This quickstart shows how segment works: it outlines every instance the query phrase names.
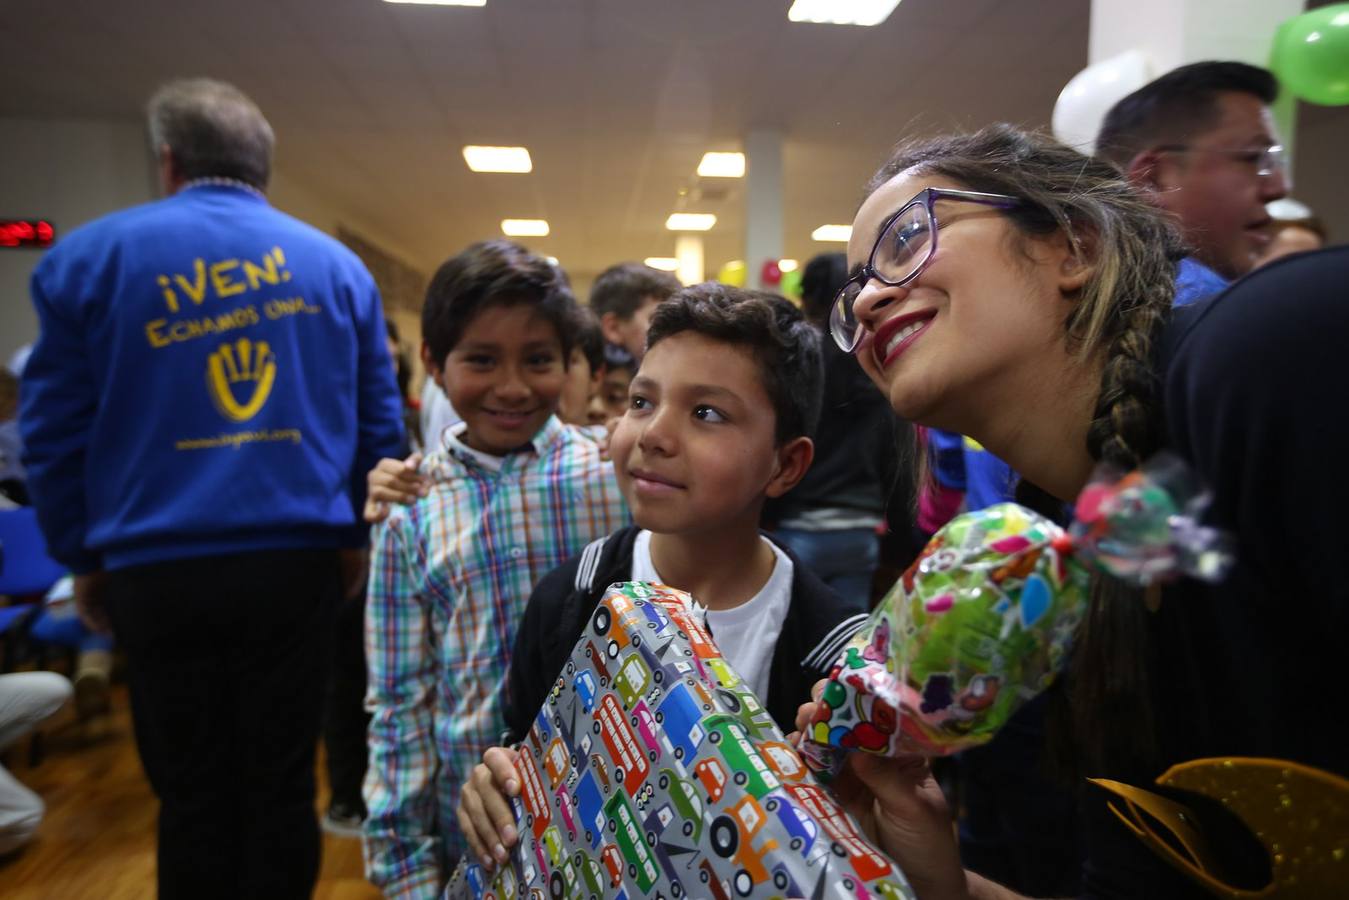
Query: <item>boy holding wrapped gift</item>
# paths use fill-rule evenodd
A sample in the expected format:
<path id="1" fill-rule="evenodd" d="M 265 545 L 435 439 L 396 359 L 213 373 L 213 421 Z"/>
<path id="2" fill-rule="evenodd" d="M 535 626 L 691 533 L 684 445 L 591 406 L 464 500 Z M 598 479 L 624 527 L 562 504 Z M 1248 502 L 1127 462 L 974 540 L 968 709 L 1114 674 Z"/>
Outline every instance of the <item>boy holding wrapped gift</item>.
<path id="1" fill-rule="evenodd" d="M 463 419 L 421 465 L 425 494 L 408 507 L 397 507 L 375 537 L 367 614 L 368 702 L 374 713 L 369 732 L 370 762 L 364 791 L 369 813 L 364 829 L 367 876 L 390 897 L 438 897 L 463 844 L 454 815 L 460 786 L 485 749 L 498 741 L 505 722 L 499 700 L 516 628 L 531 588 L 546 572 L 628 519 L 624 502 L 594 434 L 563 426 L 555 416 L 574 339 L 576 306 L 560 270 L 509 241 L 475 244 L 443 265 L 432 280 L 423 312 L 423 360 Z"/>
<path id="2" fill-rule="evenodd" d="M 661 305 L 652 317 L 645 356 L 630 389 L 630 403 L 613 436 L 610 448 L 617 476 L 638 525 L 614 532 L 545 577 L 533 592 L 518 632 L 507 688 L 508 743 L 524 738 L 607 586 L 629 580 L 665 583 L 689 592 L 707 608 L 707 624 L 720 649 L 784 731 L 792 730 L 796 709 L 866 617 L 864 606 L 842 600 L 789 553 L 762 535 L 758 526 L 763 503 L 790 490 L 808 470 L 814 451 L 809 435 L 820 410 L 821 361 L 816 330 L 783 298 L 709 283 L 683 290 Z M 457 815 L 472 849 L 487 868 L 504 861 L 518 838 L 507 797 L 519 794 L 512 749 L 492 748 L 464 787 Z"/>

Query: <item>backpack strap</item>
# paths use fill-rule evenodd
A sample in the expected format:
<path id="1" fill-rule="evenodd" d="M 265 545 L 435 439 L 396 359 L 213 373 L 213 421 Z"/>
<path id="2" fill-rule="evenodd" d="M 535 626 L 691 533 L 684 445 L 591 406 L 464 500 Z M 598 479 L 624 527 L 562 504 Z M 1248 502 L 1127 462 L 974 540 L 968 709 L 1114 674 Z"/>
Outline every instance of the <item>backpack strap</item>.
<path id="1" fill-rule="evenodd" d="M 852 638 L 866 623 L 870 617 L 867 613 L 859 613 L 842 621 L 827 633 L 824 637 L 806 656 L 801 665 L 820 671 L 827 670 L 834 662 L 838 655 Z"/>
<path id="2" fill-rule="evenodd" d="M 603 551 L 610 535 L 606 535 L 588 544 L 581 553 L 574 582 L 575 589 L 584 594 L 589 594 L 594 588 L 594 581 L 599 569 Z"/>

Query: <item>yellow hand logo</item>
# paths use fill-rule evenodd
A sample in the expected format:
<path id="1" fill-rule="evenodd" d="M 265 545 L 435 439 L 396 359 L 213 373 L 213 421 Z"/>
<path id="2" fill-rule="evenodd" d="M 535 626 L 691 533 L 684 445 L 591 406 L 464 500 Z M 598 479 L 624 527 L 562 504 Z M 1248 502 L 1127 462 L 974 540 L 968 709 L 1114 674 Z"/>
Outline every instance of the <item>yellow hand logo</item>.
<path id="1" fill-rule="evenodd" d="M 246 338 L 240 338 L 232 344 L 223 344 L 209 357 L 207 376 L 208 390 L 217 409 L 224 417 L 237 422 L 244 422 L 255 416 L 269 397 L 276 375 L 276 361 L 266 341 L 253 342 Z M 234 395 L 234 384 L 253 382 L 252 396 L 241 404 Z"/>

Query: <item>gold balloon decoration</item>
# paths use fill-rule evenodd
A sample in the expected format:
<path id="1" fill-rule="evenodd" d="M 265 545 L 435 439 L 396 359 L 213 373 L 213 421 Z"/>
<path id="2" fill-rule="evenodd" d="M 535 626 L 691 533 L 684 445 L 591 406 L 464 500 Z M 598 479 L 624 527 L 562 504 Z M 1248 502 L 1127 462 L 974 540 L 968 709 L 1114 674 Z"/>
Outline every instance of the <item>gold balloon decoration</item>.
<path id="1" fill-rule="evenodd" d="M 1228 757 L 1190 761 L 1174 766 L 1156 780 L 1158 784 L 1215 799 L 1247 826 L 1269 855 L 1272 882 L 1258 890 L 1241 889 L 1221 881 L 1222 869 L 1198 826 L 1199 818 L 1179 802 L 1136 787 L 1103 779 L 1089 779 L 1122 800 L 1124 805 L 1108 804 L 1113 813 L 1152 850 L 1215 895 L 1224 898 L 1280 898 L 1284 900 L 1308 900 L 1349 896 L 1349 781 L 1327 772 L 1285 760 Z M 1154 830 L 1158 823 L 1173 835 L 1174 842 L 1169 842 Z"/>

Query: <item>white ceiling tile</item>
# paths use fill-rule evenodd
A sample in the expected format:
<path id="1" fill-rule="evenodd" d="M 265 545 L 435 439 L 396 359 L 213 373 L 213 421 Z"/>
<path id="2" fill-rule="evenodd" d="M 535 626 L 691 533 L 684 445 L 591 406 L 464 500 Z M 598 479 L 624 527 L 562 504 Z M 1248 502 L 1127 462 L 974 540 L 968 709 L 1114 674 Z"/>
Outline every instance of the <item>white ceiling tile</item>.
<path id="1" fill-rule="evenodd" d="M 784 248 L 802 260 L 824 248 L 807 237 L 816 224 L 850 219 L 864 182 L 898 136 L 959 121 L 976 126 L 1000 117 L 1044 123 L 1060 87 L 1085 61 L 1085 15 L 1081 1 L 904 0 L 885 24 L 871 29 L 788 23 L 782 0 L 491 0 L 484 9 L 394 5 L 372 0 L 236 0 L 228 4 L 155 0 L 112 6 L 97 0 L 22 0 L 7 6 L 0 41 L 16 89 L 0 98 L 0 115 L 139 117 L 149 90 L 174 75 L 207 74 L 231 80 L 255 96 L 279 133 L 277 167 L 300 186 L 380 233 L 368 234 L 427 270 L 474 239 L 498 236 L 501 218 L 547 216 L 554 233 L 534 243 L 586 280 L 615 260 L 673 253 L 673 235 L 662 227 L 683 189 L 699 186 L 693 171 L 704 149 L 736 149 L 750 128 L 772 127 L 784 133 Z M 709 272 L 743 252 L 744 184 L 736 183 L 719 199 L 685 201 L 688 210 L 716 212 L 719 224 L 705 238 Z M 469 174 L 458 151 L 464 143 L 522 144 L 530 148 L 536 170 L 521 176 Z"/>

